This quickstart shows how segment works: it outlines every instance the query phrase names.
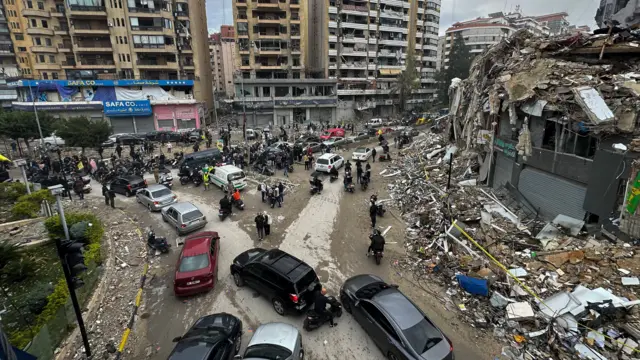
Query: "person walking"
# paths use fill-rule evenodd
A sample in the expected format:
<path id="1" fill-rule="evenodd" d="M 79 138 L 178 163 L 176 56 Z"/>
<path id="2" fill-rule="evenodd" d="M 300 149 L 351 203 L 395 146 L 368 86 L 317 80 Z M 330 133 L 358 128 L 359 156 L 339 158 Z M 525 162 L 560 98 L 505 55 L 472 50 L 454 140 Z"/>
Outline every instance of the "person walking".
<path id="1" fill-rule="evenodd" d="M 74 184 L 74 191 L 81 201 L 82 200 L 84 199 L 84 192 L 83 187 L 84 189 L 84 184 L 82 178 L 79 176 L 75 179 Z"/>
<path id="2" fill-rule="evenodd" d="M 372 200 L 369 210 L 372 226 L 372 228 L 375 228 L 376 224 L 377 216 L 377 207 L 375 203 Z"/>
<path id="3" fill-rule="evenodd" d="M 158 165 L 155 165 L 154 168 L 153 173 L 156 184 L 159 183 L 159 169 Z"/>
<path id="4" fill-rule="evenodd" d="M 284 176 L 288 177 L 288 172 L 289 166 L 288 162 L 286 162 L 283 164 L 284 170 Z"/>
<path id="5" fill-rule="evenodd" d="M 271 226 L 272 222 L 272 217 L 265 211 L 263 212 L 264 222 L 264 233 L 265 237 L 270 235 Z"/>
<path id="6" fill-rule="evenodd" d="M 375 147 L 374 146 L 372 150 L 372 155 L 373 161 L 375 164 L 377 152 Z"/>
<path id="7" fill-rule="evenodd" d="M 303 159 L 305 167 L 305 170 L 309 170 L 309 156 L 306 154 L 304 154 Z"/>
<path id="8" fill-rule="evenodd" d="M 265 183 L 261 183 L 260 186 L 261 195 L 261 199 L 264 204 L 265 201 L 265 197 L 267 193 L 267 188 Z"/>
<path id="9" fill-rule="evenodd" d="M 195 141 L 197 142 L 193 145 L 193 152 L 198 152 L 199 148 L 199 142 Z"/>
<path id="10" fill-rule="evenodd" d="M 114 192 L 105 185 L 107 184 L 103 184 L 102 191 L 102 193 L 105 199 L 105 205 L 109 205 L 113 208 L 115 208 L 114 204 L 115 192 Z"/>
<path id="11" fill-rule="evenodd" d="M 204 189 L 205 191 L 209 189 L 209 176 L 210 172 L 208 171 L 204 171 L 202 177 L 203 175 L 203 181 Z"/>
<path id="12" fill-rule="evenodd" d="M 98 148 L 98 152 L 101 160 L 103 159 L 103 154 L 104 150 L 101 144 Z"/>
<path id="13" fill-rule="evenodd" d="M 169 154 L 172 154 L 172 143 L 169 141 L 167 144 L 167 150 Z"/>
<path id="14" fill-rule="evenodd" d="M 280 198 L 280 203 L 283 203 L 284 193 L 284 184 L 283 186 L 282 182 L 279 182 L 278 187 Z"/>
<path id="15" fill-rule="evenodd" d="M 278 207 L 281 208 L 282 206 L 280 194 L 279 188 L 278 187 L 274 185 L 273 188 L 273 196 L 277 202 L 278 203 Z"/>
<path id="16" fill-rule="evenodd" d="M 256 224 L 256 227 L 258 235 L 258 240 L 261 241 L 264 239 L 264 234 L 265 230 L 264 225 L 265 227 L 265 220 L 263 214 L 262 214 L 258 212 L 254 220 Z"/>
<path id="17" fill-rule="evenodd" d="M 119 144 L 121 143 L 118 143 L 115 149 L 117 154 L 118 154 L 118 158 L 121 158 L 121 154 L 123 149 L 121 145 Z"/>

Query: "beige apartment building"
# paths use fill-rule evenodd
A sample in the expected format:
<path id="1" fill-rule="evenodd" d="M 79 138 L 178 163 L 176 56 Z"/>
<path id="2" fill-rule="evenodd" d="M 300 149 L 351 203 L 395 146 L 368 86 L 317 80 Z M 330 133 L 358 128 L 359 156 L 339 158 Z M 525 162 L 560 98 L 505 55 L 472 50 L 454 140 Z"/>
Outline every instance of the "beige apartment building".
<path id="1" fill-rule="evenodd" d="M 228 98 L 234 97 L 234 87 L 233 82 L 234 78 L 236 49 L 235 40 L 232 33 L 231 37 L 223 36 L 226 33 L 218 33 L 210 35 L 209 47 L 212 71 L 213 84 L 214 92 Z"/>
<path id="2" fill-rule="evenodd" d="M 4 5 L 21 77 L 27 79 L 93 80 L 98 79 L 194 80 L 194 97 L 207 105 L 209 109 L 213 109 L 213 93 L 211 85 L 211 67 L 208 48 L 205 1 L 169 0 L 2 0 Z"/>

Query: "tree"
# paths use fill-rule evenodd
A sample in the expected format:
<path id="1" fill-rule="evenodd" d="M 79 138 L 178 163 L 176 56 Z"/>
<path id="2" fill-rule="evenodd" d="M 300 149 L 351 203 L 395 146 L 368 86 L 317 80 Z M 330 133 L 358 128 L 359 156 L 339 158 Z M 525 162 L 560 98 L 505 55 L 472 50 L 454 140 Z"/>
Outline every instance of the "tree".
<path id="1" fill-rule="evenodd" d="M 465 42 L 460 33 L 456 33 L 452 46 L 450 47 L 449 60 L 446 64 L 448 68 L 442 68 L 439 73 L 436 74 L 436 80 L 438 84 L 438 98 L 443 106 L 449 107 L 449 101 L 448 90 L 452 79 L 455 78 L 466 79 L 469 74 L 470 67 L 474 58 Z"/>
<path id="2" fill-rule="evenodd" d="M 84 153 L 85 148 L 98 148 L 112 133 L 112 129 L 109 123 L 103 120 L 93 121 L 86 117 L 82 116 L 80 117 L 73 117 L 59 122 L 57 126 L 56 135 L 64 139 L 67 146 L 80 147 Z"/>
<path id="3" fill-rule="evenodd" d="M 391 90 L 391 95 L 397 94 L 399 95 L 402 112 L 406 110 L 406 103 L 412 92 L 420 86 L 419 74 L 416 68 L 414 52 L 409 51 L 407 55 L 407 59 L 405 63 L 405 68 L 399 75 L 395 84 Z"/>
<path id="4" fill-rule="evenodd" d="M 12 139 L 17 141 L 22 138 L 28 150 L 29 147 L 29 139 L 40 139 L 40 134 L 34 112 L 20 111 L 4 111 L 0 113 L 0 133 Z M 54 131 L 56 119 L 45 113 L 41 112 L 38 114 L 43 137 L 49 136 Z"/>

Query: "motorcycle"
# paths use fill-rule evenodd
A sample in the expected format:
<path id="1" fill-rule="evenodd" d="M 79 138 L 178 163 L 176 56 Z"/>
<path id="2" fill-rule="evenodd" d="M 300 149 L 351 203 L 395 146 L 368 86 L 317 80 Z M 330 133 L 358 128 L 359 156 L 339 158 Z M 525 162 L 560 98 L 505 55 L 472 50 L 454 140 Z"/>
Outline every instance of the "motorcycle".
<path id="1" fill-rule="evenodd" d="M 230 214 L 231 213 L 227 210 L 222 208 L 219 208 L 218 216 L 219 216 L 220 221 L 224 221 Z"/>
<path id="2" fill-rule="evenodd" d="M 353 183 L 349 183 L 345 188 L 345 191 L 352 193 L 354 193 L 355 185 Z"/>
<path id="3" fill-rule="evenodd" d="M 382 203 L 378 202 L 376 202 L 376 214 L 381 217 L 383 217 L 386 211 L 386 209 L 384 209 L 384 205 Z"/>
<path id="4" fill-rule="evenodd" d="M 303 327 L 306 331 L 310 331 L 318 328 L 324 324 L 324 323 L 329 321 L 329 317 L 324 314 L 317 314 L 314 309 L 310 309 L 307 314 L 303 323 Z M 342 306 L 336 298 L 332 296 L 327 297 L 330 307 L 328 311 L 332 314 L 334 318 L 341 317 L 342 313 Z"/>
<path id="5" fill-rule="evenodd" d="M 238 199 L 236 202 L 236 200 L 232 200 L 233 204 L 236 208 L 240 210 L 244 210 L 245 205 L 242 199 Z"/>
<path id="6" fill-rule="evenodd" d="M 173 178 L 171 174 L 167 174 L 165 175 L 161 175 L 159 179 L 159 184 L 162 185 L 163 185 L 169 189 L 173 188 L 172 187 L 172 184 Z"/>
<path id="7" fill-rule="evenodd" d="M 194 171 L 191 175 L 191 180 L 194 184 L 195 187 L 197 187 L 203 183 L 202 173 L 199 171 Z"/>
<path id="8" fill-rule="evenodd" d="M 330 183 L 332 183 L 338 179 L 338 175 L 335 175 L 331 174 L 330 177 Z"/>
<path id="9" fill-rule="evenodd" d="M 362 177 L 361 181 L 360 182 L 362 191 L 366 191 L 367 190 L 369 181 L 367 177 Z"/>
<path id="10" fill-rule="evenodd" d="M 181 185 L 185 185 L 191 181 L 191 177 L 187 175 L 185 175 L 180 177 L 180 181 Z"/>
<path id="11" fill-rule="evenodd" d="M 391 161 L 391 157 L 389 153 L 385 154 L 379 156 L 379 160 L 380 162 Z"/>
<path id="12" fill-rule="evenodd" d="M 147 244 L 150 248 L 154 250 L 158 250 L 162 253 L 168 253 L 171 246 L 164 237 L 156 237 L 154 231 L 150 228 L 148 228 L 147 235 Z"/>
<path id="13" fill-rule="evenodd" d="M 292 164 L 290 165 L 288 165 L 288 172 L 291 173 L 294 171 L 294 168 Z"/>

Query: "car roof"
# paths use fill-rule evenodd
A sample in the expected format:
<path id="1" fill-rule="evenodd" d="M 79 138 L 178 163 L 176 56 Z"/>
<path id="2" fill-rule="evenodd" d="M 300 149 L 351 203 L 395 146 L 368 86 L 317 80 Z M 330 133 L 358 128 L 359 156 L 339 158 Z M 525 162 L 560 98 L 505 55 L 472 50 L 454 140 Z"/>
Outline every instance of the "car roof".
<path id="1" fill-rule="evenodd" d="M 396 287 L 390 287 L 381 291 L 371 298 L 371 300 L 387 313 L 402 330 L 407 329 L 415 325 L 425 317 L 421 311 L 401 292 Z"/>
<path id="2" fill-rule="evenodd" d="M 329 159 L 335 156 L 337 156 L 337 154 L 330 153 L 326 153 L 322 155 L 318 158 L 321 159 Z"/>
<path id="3" fill-rule="evenodd" d="M 278 249 L 272 249 L 264 253 L 264 255 L 258 258 L 259 262 L 267 265 L 281 274 L 293 281 L 297 280 L 305 274 L 307 274 L 309 270 L 313 270 L 308 264 L 292 255 Z"/>
<path id="4" fill-rule="evenodd" d="M 130 181 L 141 181 L 145 180 L 141 177 L 136 175 L 125 175 L 120 177 L 122 179 Z"/>
<path id="5" fill-rule="evenodd" d="M 247 347 L 260 344 L 272 344 L 281 346 L 286 348 L 293 352 L 299 335 L 297 328 L 289 324 L 273 322 L 261 325 L 255 331 Z"/>
<path id="6" fill-rule="evenodd" d="M 199 232 L 188 236 L 183 240 L 185 241 L 198 238 L 219 238 L 219 236 L 218 232 L 212 231 L 206 231 L 202 232 Z"/>
<path id="7" fill-rule="evenodd" d="M 163 185 L 156 184 L 152 184 L 147 186 L 147 190 L 151 192 L 163 189 L 167 189 L 167 187 Z"/>
<path id="8" fill-rule="evenodd" d="M 170 207 L 172 207 L 177 211 L 181 213 L 183 213 L 194 210 L 199 210 L 196 206 L 189 202 L 181 202 L 179 203 L 174 204 Z"/>
<path id="9" fill-rule="evenodd" d="M 208 253 L 210 246 L 210 237 L 199 237 L 197 238 L 191 238 L 185 239 L 184 244 L 182 250 L 182 256 L 193 256 L 205 253 Z"/>
<path id="10" fill-rule="evenodd" d="M 221 170 L 225 172 L 234 172 L 241 171 L 243 170 L 233 165 L 222 165 L 224 166 L 219 166 L 214 169 L 219 170 L 217 169 Z"/>

